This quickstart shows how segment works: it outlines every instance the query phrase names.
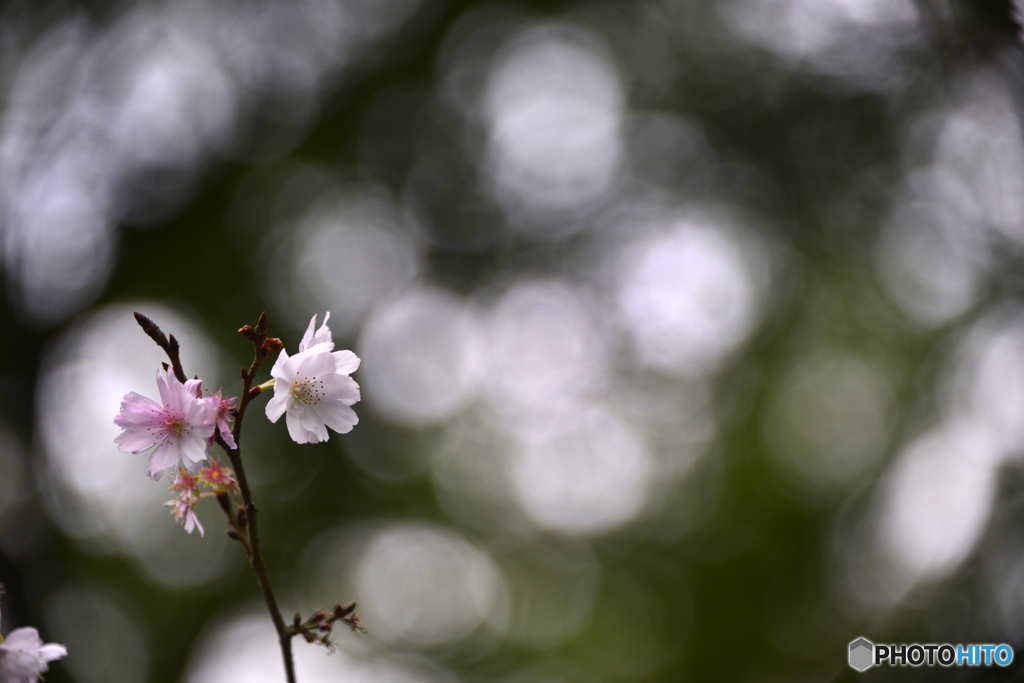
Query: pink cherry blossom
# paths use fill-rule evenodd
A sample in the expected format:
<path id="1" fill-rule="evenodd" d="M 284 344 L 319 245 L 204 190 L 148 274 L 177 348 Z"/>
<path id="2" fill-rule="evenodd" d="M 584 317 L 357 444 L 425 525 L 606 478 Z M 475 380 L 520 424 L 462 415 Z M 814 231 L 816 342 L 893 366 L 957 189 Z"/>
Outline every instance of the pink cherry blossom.
<path id="1" fill-rule="evenodd" d="M 229 415 L 234 414 L 236 398 L 223 399 L 222 394 L 222 390 L 220 388 L 217 393 L 211 395 L 205 399 L 214 415 L 216 425 L 224 441 L 230 449 L 238 448 L 231 431 L 231 425 L 228 419 Z M 213 445 L 215 439 L 211 436 L 208 445 Z"/>
<path id="2" fill-rule="evenodd" d="M 196 396 L 201 380 L 190 380 L 183 384 L 172 374 L 168 375 L 165 371 L 157 371 L 157 382 L 162 405 L 134 392 L 127 394 L 121 404 L 121 410 L 113 422 L 124 430 L 115 440 L 120 451 L 137 454 L 156 447 L 150 459 L 149 474 L 154 480 L 159 480 L 167 470 L 182 462 L 188 469 L 195 470 L 200 462 L 206 458 L 205 449 L 215 427 L 216 413 L 206 401 Z"/>
<path id="3" fill-rule="evenodd" d="M 187 533 L 191 534 L 194 529 L 198 529 L 200 536 L 204 538 L 204 529 L 194 511 L 194 505 L 198 502 L 199 498 L 187 491 L 182 491 L 177 498 L 170 501 L 165 502 L 164 505 L 172 508 L 171 513 L 182 526 Z"/>
<path id="4" fill-rule="evenodd" d="M 41 673 L 48 671 L 48 662 L 67 656 L 67 650 L 65 646 L 53 643 L 44 644 L 36 629 L 32 627 L 24 627 L 12 630 L 0 646 L 0 683 L 34 683 L 39 680 Z"/>
<path id="5" fill-rule="evenodd" d="M 212 489 L 217 492 L 233 492 L 239 490 L 237 480 L 232 470 L 221 466 L 219 462 L 215 459 L 211 459 L 210 464 L 199 471 L 198 480 Z"/>
<path id="6" fill-rule="evenodd" d="M 330 316 L 328 312 L 321 327 L 317 330 L 314 315 L 299 345 L 299 353 L 289 357 L 286 351 L 282 350 L 271 372 L 274 382 L 275 396 L 267 403 L 266 414 L 275 423 L 284 413 L 290 437 L 298 443 L 317 443 L 329 440 L 328 427 L 339 433 L 348 433 L 359 420 L 351 406 L 360 400 L 359 386 L 349 375 L 359 367 L 360 359 L 351 351 L 333 351 L 334 345 L 327 322 Z"/>

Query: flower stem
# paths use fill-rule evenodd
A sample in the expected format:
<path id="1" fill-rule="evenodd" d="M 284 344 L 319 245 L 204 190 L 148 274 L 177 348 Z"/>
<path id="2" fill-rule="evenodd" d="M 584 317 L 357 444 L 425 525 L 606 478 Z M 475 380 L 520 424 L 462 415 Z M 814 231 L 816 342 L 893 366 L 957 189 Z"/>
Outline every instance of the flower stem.
<path id="1" fill-rule="evenodd" d="M 243 543 L 278 635 L 288 683 L 296 683 L 291 645 L 293 634 L 285 624 L 276 600 L 262 556 L 256 517 L 257 508 L 253 501 L 243 466 L 240 447 L 241 437 L 241 427 L 245 411 L 250 399 L 250 390 L 258 369 L 267 353 L 263 345 L 266 340 L 267 317 L 264 311 L 256 328 L 255 357 L 248 371 L 242 369 L 244 388 L 235 416 L 232 434 L 237 447 L 230 449 L 219 433 L 216 433 L 216 441 L 226 452 L 234 468 L 245 508 L 247 542 Z M 151 320 L 136 311 L 135 318 L 148 336 L 163 349 L 170 359 L 175 376 L 184 383 L 187 379 L 180 362 L 178 341 L 172 335 L 168 338 Z"/>
<path id="2" fill-rule="evenodd" d="M 241 457 L 241 427 L 245 412 L 249 402 L 251 385 L 258 369 L 265 356 L 262 346 L 257 344 L 254 359 L 248 371 L 243 371 L 243 380 L 244 386 L 239 405 L 236 411 L 232 434 L 236 444 L 236 449 L 229 448 L 218 433 L 217 442 L 226 452 L 235 470 L 246 513 L 246 525 L 248 541 L 246 545 L 251 566 L 254 572 L 278 635 L 288 683 L 296 683 L 291 645 L 291 634 L 286 626 L 277 603 L 262 556 L 256 517 L 257 508 L 253 501 Z M 260 321 L 265 329 L 265 312 Z"/>

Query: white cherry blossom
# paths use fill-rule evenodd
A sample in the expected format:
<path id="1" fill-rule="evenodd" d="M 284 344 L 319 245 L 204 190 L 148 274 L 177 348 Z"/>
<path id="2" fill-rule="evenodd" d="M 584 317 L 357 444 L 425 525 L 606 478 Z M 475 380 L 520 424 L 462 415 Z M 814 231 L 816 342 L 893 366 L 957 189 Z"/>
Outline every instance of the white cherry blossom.
<path id="1" fill-rule="evenodd" d="M 316 329 L 316 314 L 312 318 L 299 346 L 299 352 L 292 357 L 282 350 L 271 372 L 275 394 L 266 407 L 266 415 L 274 423 L 284 414 L 291 438 L 298 443 L 317 443 L 329 440 L 328 427 L 341 434 L 349 432 L 358 421 L 352 405 L 360 400 L 360 387 L 349 375 L 359 367 L 360 360 L 351 350 L 333 351 L 334 345 L 327 322 L 330 316 L 328 312 L 320 328 Z"/>

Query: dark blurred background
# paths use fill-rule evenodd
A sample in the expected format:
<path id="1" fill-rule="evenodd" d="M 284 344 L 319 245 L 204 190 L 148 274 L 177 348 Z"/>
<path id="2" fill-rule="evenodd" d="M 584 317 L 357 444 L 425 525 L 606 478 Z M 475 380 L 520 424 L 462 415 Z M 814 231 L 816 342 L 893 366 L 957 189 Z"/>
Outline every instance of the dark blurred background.
<path id="1" fill-rule="evenodd" d="M 299 681 L 564 683 L 857 680 L 845 661 L 849 641 L 1024 643 L 1024 57 L 1006 0 L 697 0 L 485 2 L 426 0 L 120 0 L 105 2 L 7 0 L 0 10 L 0 308 L 0 570 L 4 632 L 29 623 L 71 652 L 47 674 L 47 683 L 283 682 L 272 628 L 242 553 L 224 534 L 220 511 L 208 501 L 198 507 L 208 537 L 187 536 L 160 505 L 170 494 L 145 476 L 147 458 L 118 452 L 112 419 L 125 392 L 153 395 L 160 353 L 130 316 L 139 309 L 182 340 L 185 371 L 234 396 L 252 348 L 235 330 L 268 310 L 273 333 L 293 352 L 311 315 L 330 311 L 336 342 L 362 356 L 360 425 L 320 446 L 297 446 L 255 406 L 243 436 L 272 577 L 286 615 L 356 599 L 370 635 L 339 634 L 336 654 L 296 641 Z M 1018 662 L 1007 670 L 871 669 L 872 680 L 981 680 L 1020 677 Z"/>

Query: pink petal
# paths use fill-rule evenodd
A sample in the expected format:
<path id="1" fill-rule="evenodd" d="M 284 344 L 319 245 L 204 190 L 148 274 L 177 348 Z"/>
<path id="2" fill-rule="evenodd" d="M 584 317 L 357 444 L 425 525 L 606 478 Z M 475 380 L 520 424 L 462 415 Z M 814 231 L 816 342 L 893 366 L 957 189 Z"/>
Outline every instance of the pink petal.
<path id="1" fill-rule="evenodd" d="M 159 445 L 150 457 L 149 472 L 149 476 L 153 479 L 157 481 L 161 479 L 166 471 L 177 464 L 180 453 L 178 448 L 173 444 L 166 440 Z"/>
<path id="2" fill-rule="evenodd" d="M 157 444 L 163 436 L 162 433 L 158 435 L 141 427 L 131 426 L 115 438 L 114 441 L 120 451 L 127 453 L 138 454 L 143 452 L 151 448 Z"/>
<path id="3" fill-rule="evenodd" d="M 114 419 L 115 424 L 122 427 L 126 424 L 139 424 L 148 423 L 155 415 L 159 415 L 162 411 L 162 407 L 153 400 L 132 392 L 126 395 L 120 406 L 120 412 Z"/>
<path id="4" fill-rule="evenodd" d="M 205 448 L 208 440 L 208 436 L 204 436 L 194 433 L 190 435 L 181 437 L 178 441 L 181 457 L 187 467 L 191 470 L 195 469 L 195 465 L 206 459 Z"/>
<path id="5" fill-rule="evenodd" d="M 189 407 L 197 400 L 195 396 L 185 388 L 187 387 L 181 383 L 173 373 L 169 373 L 167 381 L 171 401 L 170 405 L 174 411 L 180 414 L 185 414 Z"/>
<path id="6" fill-rule="evenodd" d="M 184 387 L 187 393 L 197 398 L 202 398 L 202 393 L 201 389 L 202 381 L 201 379 L 192 379 L 186 381 Z"/>
<path id="7" fill-rule="evenodd" d="M 218 425 L 219 432 L 226 445 L 231 449 L 236 449 L 237 445 L 231 432 L 231 427 L 229 424 L 227 418 L 219 420 Z"/>
<path id="8" fill-rule="evenodd" d="M 167 373 L 162 370 L 157 370 L 157 383 L 162 405 L 165 407 L 173 407 L 173 398 L 172 393 L 168 384 Z"/>

